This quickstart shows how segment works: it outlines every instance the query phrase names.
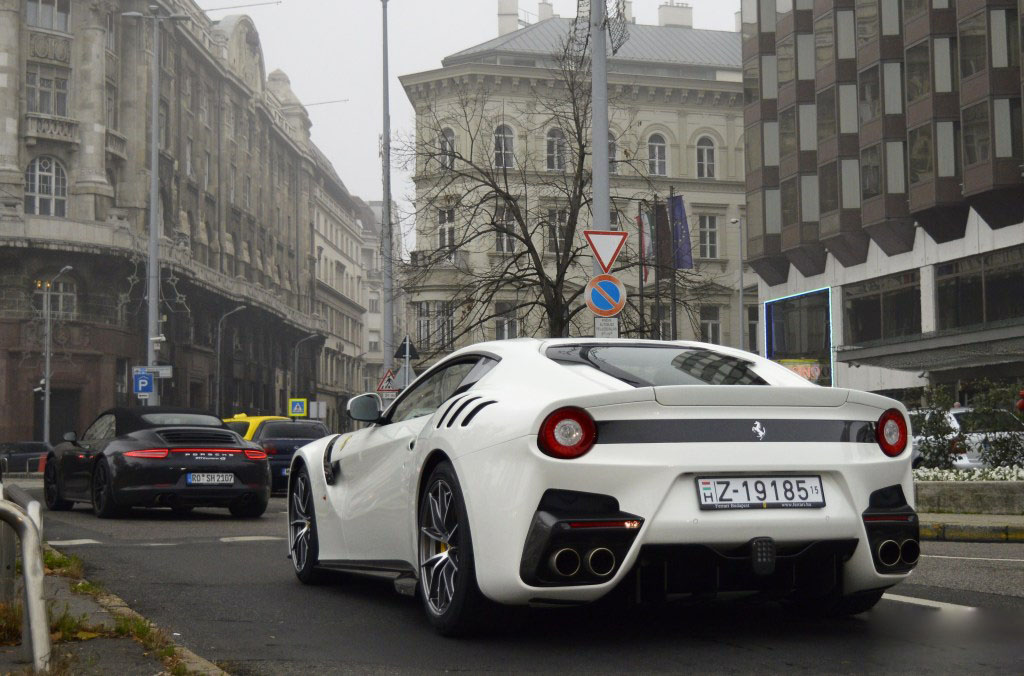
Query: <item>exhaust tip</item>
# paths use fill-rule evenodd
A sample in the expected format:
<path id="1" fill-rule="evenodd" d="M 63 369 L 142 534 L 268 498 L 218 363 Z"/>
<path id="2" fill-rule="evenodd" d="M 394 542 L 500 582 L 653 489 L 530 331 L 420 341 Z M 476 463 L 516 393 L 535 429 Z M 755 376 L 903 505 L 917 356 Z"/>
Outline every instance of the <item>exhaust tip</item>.
<path id="1" fill-rule="evenodd" d="M 598 577 L 606 577 L 611 574 L 615 567 L 616 563 L 616 557 L 612 551 L 603 547 L 599 547 L 589 551 L 586 558 L 586 567 L 588 572 Z"/>
<path id="2" fill-rule="evenodd" d="M 570 577 L 577 574 L 580 570 L 581 566 L 581 560 L 579 555 L 574 549 L 568 548 L 563 548 L 553 553 L 550 558 L 550 567 L 554 572 L 563 577 Z"/>
<path id="3" fill-rule="evenodd" d="M 918 541 L 911 539 L 907 539 L 900 544 L 901 560 L 904 564 L 913 565 L 918 561 L 920 554 L 920 547 Z"/>
<path id="4" fill-rule="evenodd" d="M 877 556 L 880 563 L 887 567 L 895 566 L 900 561 L 901 553 L 900 545 L 893 540 L 886 540 L 879 545 L 877 549 Z"/>

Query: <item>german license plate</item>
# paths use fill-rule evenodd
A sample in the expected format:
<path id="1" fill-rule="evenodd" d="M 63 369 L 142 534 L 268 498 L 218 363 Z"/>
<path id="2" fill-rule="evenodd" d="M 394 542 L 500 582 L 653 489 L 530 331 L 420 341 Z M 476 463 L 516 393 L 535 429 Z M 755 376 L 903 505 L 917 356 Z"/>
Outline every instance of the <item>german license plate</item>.
<path id="1" fill-rule="evenodd" d="M 234 483 L 234 475 L 230 473 L 188 473 L 186 476 L 186 482 L 190 485 L 230 485 Z"/>
<path id="2" fill-rule="evenodd" d="M 286 467 L 282 469 L 281 474 L 284 476 L 289 476 L 290 472 L 290 468 Z"/>
<path id="3" fill-rule="evenodd" d="M 696 479 L 697 484 L 699 505 L 702 510 L 794 508 L 818 508 L 826 506 L 820 476 L 762 476 L 760 477 L 700 477 Z"/>

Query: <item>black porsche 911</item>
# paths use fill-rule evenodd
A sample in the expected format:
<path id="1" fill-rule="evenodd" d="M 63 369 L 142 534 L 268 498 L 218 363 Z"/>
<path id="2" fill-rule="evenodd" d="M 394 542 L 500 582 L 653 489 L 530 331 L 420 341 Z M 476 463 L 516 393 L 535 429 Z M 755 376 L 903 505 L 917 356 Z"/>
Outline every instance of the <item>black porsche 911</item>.
<path id="1" fill-rule="evenodd" d="M 73 431 L 47 457 L 44 472 L 44 493 L 47 506 L 52 510 L 68 510 L 77 502 L 89 502 L 98 517 L 110 518 L 122 515 L 131 507 L 169 507 L 177 513 L 186 513 L 195 507 L 227 507 L 235 517 L 255 518 L 262 515 L 269 503 L 271 479 L 266 452 L 227 428 L 219 418 L 200 411 L 166 407 L 112 408 L 100 414 L 79 439 Z"/>

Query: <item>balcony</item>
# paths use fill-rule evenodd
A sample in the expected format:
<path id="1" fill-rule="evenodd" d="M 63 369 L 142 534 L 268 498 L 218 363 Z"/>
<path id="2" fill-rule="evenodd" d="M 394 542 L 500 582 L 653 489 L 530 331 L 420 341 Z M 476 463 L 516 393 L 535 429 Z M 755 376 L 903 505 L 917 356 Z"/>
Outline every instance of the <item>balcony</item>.
<path id="1" fill-rule="evenodd" d="M 79 144 L 78 135 L 79 124 L 77 120 L 38 113 L 26 113 L 25 120 L 26 124 L 25 133 L 26 143 L 31 145 L 40 140 L 63 142 L 76 146 Z"/>
<path id="2" fill-rule="evenodd" d="M 106 152 L 114 158 L 127 161 L 127 138 L 117 132 L 107 128 L 106 131 L 105 146 Z"/>

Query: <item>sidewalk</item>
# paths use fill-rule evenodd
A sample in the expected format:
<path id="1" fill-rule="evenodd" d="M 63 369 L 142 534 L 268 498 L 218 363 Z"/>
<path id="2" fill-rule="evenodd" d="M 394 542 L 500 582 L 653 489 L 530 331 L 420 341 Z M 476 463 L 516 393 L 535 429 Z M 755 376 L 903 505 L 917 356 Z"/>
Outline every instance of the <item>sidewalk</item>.
<path id="1" fill-rule="evenodd" d="M 1024 515 L 956 514 L 919 513 L 921 540 L 976 542 L 1003 542 L 1024 543 Z"/>

